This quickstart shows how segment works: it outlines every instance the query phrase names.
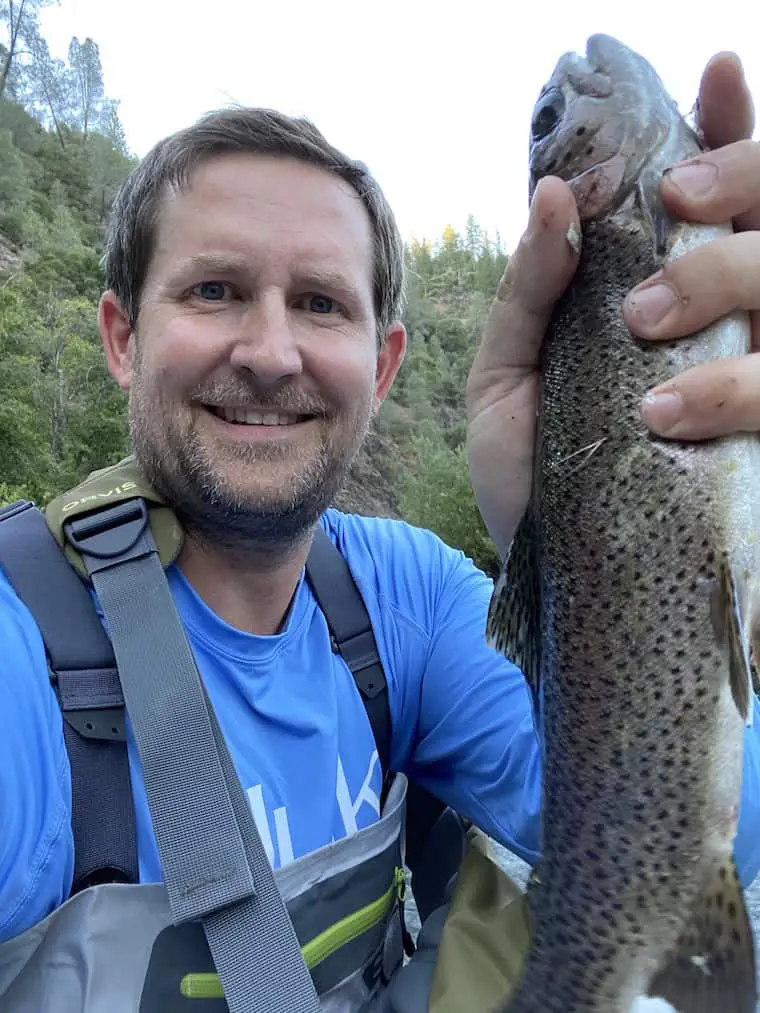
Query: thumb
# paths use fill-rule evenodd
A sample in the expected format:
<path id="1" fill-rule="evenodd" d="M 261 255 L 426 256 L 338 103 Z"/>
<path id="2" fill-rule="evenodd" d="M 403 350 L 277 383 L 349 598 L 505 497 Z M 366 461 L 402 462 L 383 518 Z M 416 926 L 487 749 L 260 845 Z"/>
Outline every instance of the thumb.
<path id="1" fill-rule="evenodd" d="M 494 299 L 478 356 L 478 366 L 485 371 L 498 370 L 531 371 L 536 367 L 545 332 L 555 303 L 567 286 L 577 266 L 580 237 L 577 211 L 573 195 L 567 184 L 557 178 L 547 177 L 538 184 L 532 202 L 528 227 L 511 257 Z"/>
<path id="2" fill-rule="evenodd" d="M 753 101 L 745 80 L 741 62 L 735 53 L 723 52 L 714 56 L 707 64 L 700 83 L 698 102 L 698 126 L 703 133 L 708 147 L 715 149 L 752 136 L 755 122 Z"/>

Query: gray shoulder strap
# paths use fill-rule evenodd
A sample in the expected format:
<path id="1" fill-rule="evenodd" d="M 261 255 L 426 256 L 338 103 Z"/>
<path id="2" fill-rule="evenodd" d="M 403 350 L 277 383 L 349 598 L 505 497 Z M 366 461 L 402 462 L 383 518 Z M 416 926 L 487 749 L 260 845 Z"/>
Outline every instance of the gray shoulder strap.
<path id="1" fill-rule="evenodd" d="M 172 597 L 149 529 L 147 505 L 139 498 L 71 521 L 65 527 L 66 537 L 82 555 L 102 607 L 118 666 L 126 707 L 132 722 L 171 909 L 176 923 L 201 919 L 230 1013 L 319 1013 L 320 1003 L 246 799 L 204 687 Z M 154 668 L 156 656 L 163 660 L 160 673 Z"/>
<path id="2" fill-rule="evenodd" d="M 121 689 L 112 650 L 85 584 L 69 563 L 49 529 L 43 513 L 29 501 L 19 501 L 0 509 L 0 568 L 35 619 L 45 646 L 51 681 L 64 717 L 63 732 L 71 769 L 72 818 L 75 852 L 72 894 L 101 882 L 138 882 L 137 843 Z"/>

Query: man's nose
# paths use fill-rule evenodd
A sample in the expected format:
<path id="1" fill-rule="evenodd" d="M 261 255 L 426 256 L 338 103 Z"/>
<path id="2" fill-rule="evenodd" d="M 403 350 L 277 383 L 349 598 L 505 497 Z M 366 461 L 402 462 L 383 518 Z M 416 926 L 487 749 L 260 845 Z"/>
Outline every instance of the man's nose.
<path id="1" fill-rule="evenodd" d="M 251 371 L 261 383 L 274 384 L 285 378 L 295 376 L 302 372 L 302 361 L 299 347 L 292 329 L 286 304 L 280 295 L 268 294 L 252 304 L 241 319 L 240 328 L 231 353 L 231 364 L 238 369 Z"/>

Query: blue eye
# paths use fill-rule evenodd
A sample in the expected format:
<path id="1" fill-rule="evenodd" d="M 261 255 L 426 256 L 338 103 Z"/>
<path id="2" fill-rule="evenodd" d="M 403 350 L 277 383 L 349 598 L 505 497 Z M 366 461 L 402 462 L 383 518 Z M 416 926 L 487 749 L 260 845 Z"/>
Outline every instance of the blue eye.
<path id="1" fill-rule="evenodd" d="M 208 301 L 222 301 L 225 297 L 228 287 L 225 283 L 213 281 L 207 281 L 194 286 L 192 291 L 202 299 Z"/>
<path id="2" fill-rule="evenodd" d="M 309 309 L 313 312 L 320 314 L 328 314 L 335 311 L 337 305 L 335 300 L 321 295 L 314 295 L 309 298 Z"/>

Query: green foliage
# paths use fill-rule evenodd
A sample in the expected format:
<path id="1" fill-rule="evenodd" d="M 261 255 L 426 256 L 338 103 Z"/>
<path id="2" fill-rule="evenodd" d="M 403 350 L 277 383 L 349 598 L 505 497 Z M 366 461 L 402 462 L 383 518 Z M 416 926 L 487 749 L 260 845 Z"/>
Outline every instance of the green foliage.
<path id="1" fill-rule="evenodd" d="M 414 466 L 404 470 L 400 477 L 400 503 L 402 515 L 411 523 L 435 531 L 445 542 L 460 549 L 488 574 L 495 576 L 499 563 L 498 555 L 478 511 L 470 483 L 465 447 L 459 446 L 452 450 L 440 436 L 432 433 L 412 438 L 411 449 L 414 455 Z"/>
<path id="2" fill-rule="evenodd" d="M 497 243 L 492 243 L 471 216 L 464 237 L 448 226 L 437 243 L 414 242 L 407 248 L 408 298 L 404 320 L 409 338 L 406 360 L 376 424 L 381 434 L 392 439 L 398 449 L 394 481 L 398 491 L 398 510 L 406 520 L 435 531 L 445 542 L 461 549 L 486 571 L 494 575 L 498 567 L 498 555 L 479 514 L 470 485 L 465 449 L 466 425 L 465 391 L 468 374 L 484 328 L 490 303 L 508 259 Z"/>
<path id="3" fill-rule="evenodd" d="M 105 219 L 114 191 L 134 163 L 107 138 L 91 131 L 86 144 L 61 144 L 55 129 L 49 131 L 19 104 L 0 100 L 0 391 L 0 473 L 2 498 L 27 496 L 43 503 L 96 468 L 115 461 L 128 450 L 125 398 L 108 373 L 97 328 L 97 305 L 103 286 L 100 256 Z"/>

